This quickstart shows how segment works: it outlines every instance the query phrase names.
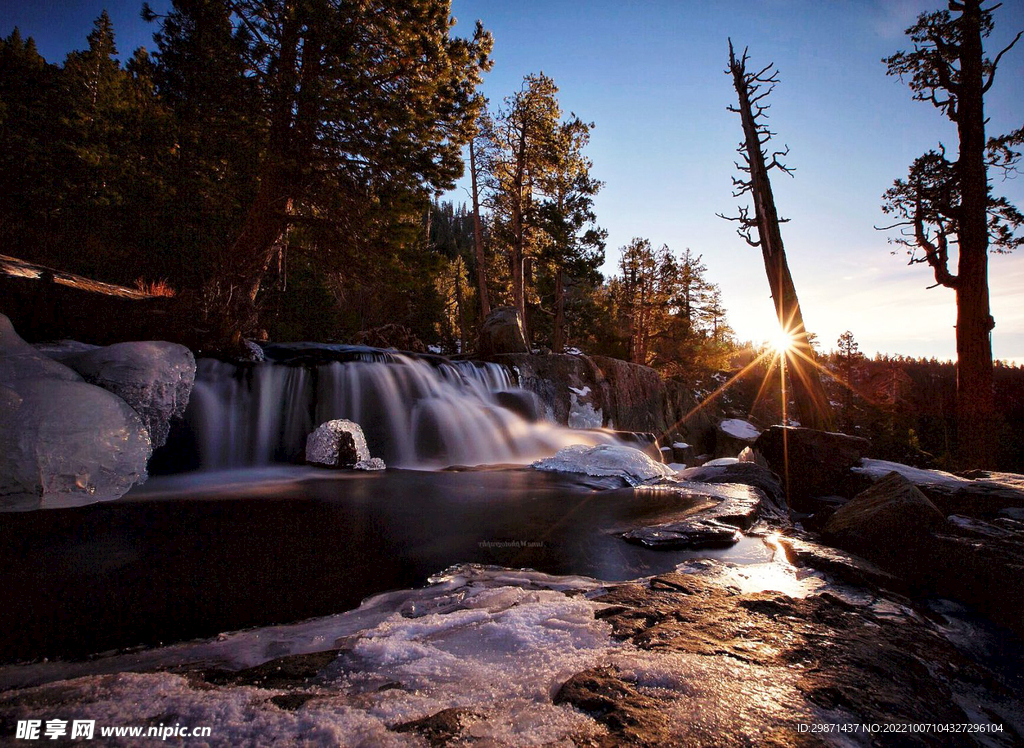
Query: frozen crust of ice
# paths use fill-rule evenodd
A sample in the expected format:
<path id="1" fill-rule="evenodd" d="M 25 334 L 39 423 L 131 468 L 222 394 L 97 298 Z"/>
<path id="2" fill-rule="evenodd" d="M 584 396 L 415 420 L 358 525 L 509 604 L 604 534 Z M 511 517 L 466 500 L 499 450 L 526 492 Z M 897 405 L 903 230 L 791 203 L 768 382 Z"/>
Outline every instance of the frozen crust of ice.
<path id="1" fill-rule="evenodd" d="M 348 746 L 425 745 L 418 735 L 392 731 L 395 726 L 451 708 L 467 708 L 481 716 L 467 731 L 469 740 L 495 746 L 570 745 L 570 738 L 596 739 L 605 731 L 595 720 L 571 707 L 552 704 L 552 696 L 571 675 L 599 664 L 602 658 L 626 645 L 611 638 L 611 626 L 593 615 L 603 605 L 587 600 L 586 593 L 602 589 L 598 581 L 575 577 L 554 577 L 534 572 L 466 566 L 453 568 L 424 589 L 387 593 L 371 598 L 355 611 L 293 625 L 241 631 L 211 640 L 74 663 L 51 662 L 0 668 L 0 684 L 23 689 L 20 709 L 30 719 L 40 712 L 37 697 L 60 692 L 60 717 L 94 719 L 101 724 L 137 724 L 156 714 L 173 714 L 181 724 L 214 726 L 207 745 L 343 745 Z M 273 686 L 197 687 L 188 677 L 168 672 L 124 672 L 193 663 L 241 668 L 287 655 L 336 649 L 344 641 L 346 651 L 324 669 L 314 697 L 298 709 L 281 709 L 269 700 L 281 691 Z M 15 714 L 0 705 L 5 724 Z M 570 597 L 559 590 L 575 590 L 584 594 Z"/>
<path id="2" fill-rule="evenodd" d="M 196 363 L 192 352 L 184 346 L 164 341 L 145 341 L 120 343 L 61 357 L 62 361 L 79 373 L 89 382 L 110 391 L 128 403 L 142 418 L 150 434 L 154 448 L 162 446 L 167 440 L 170 419 L 182 416 L 188 404 L 196 373 Z"/>
<path id="3" fill-rule="evenodd" d="M 0 397 L 0 509 L 9 511 L 70 507 L 120 498 L 134 483 L 144 481 L 151 448 L 150 436 L 138 415 L 123 400 L 100 388 L 81 382 L 52 379 L 18 383 L 17 390 L 5 388 Z"/>
<path id="4" fill-rule="evenodd" d="M 720 426 L 722 431 L 729 435 L 739 439 L 751 441 L 757 439 L 761 432 L 752 424 L 742 419 L 728 419 L 721 421 Z"/>
<path id="5" fill-rule="evenodd" d="M 362 429 L 357 423 L 346 419 L 336 419 L 321 424 L 307 437 L 306 450 L 306 461 L 313 464 L 335 467 L 339 467 L 339 460 L 343 461 L 342 467 L 354 466 L 370 461 L 370 455 Z M 341 453 L 341 440 L 346 435 L 350 435 L 356 452 L 355 460 L 349 461 Z M 360 468 L 364 469 L 377 469 L 375 468 Z"/>
<path id="6" fill-rule="evenodd" d="M 540 470 L 579 473 L 595 476 L 617 476 L 622 478 L 630 485 L 634 486 L 673 476 L 675 472 L 666 465 L 656 461 L 642 451 L 631 447 L 619 445 L 601 445 L 595 446 L 573 445 L 560 450 L 552 457 L 540 460 L 532 464 L 533 468 Z"/>

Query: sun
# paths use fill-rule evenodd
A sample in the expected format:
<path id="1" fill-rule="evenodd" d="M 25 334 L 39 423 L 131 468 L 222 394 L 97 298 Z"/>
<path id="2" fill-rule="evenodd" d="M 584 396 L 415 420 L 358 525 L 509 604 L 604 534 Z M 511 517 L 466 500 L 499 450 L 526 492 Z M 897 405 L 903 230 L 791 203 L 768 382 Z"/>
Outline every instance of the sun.
<path id="1" fill-rule="evenodd" d="M 781 328 L 780 327 L 769 342 L 770 346 L 775 352 L 780 354 L 785 353 L 793 349 L 795 342 L 795 338 L 792 332 Z"/>

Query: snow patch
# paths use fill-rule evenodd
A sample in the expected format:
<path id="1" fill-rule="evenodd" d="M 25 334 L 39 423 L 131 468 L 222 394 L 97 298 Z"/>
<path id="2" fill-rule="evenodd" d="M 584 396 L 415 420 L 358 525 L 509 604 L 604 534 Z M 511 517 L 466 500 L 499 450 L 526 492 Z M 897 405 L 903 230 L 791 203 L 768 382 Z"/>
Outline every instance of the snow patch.
<path id="1" fill-rule="evenodd" d="M 862 458 L 859 466 L 852 468 L 853 472 L 867 476 L 873 480 L 877 480 L 883 478 L 891 472 L 896 472 L 915 485 L 961 485 L 970 481 L 947 472 L 936 470 L 917 468 L 899 463 L 883 460 Z"/>
<path id="2" fill-rule="evenodd" d="M 567 421 L 569 427 L 575 429 L 600 429 L 603 424 L 603 411 L 599 408 L 595 408 L 593 404 L 588 402 L 583 402 L 580 398 L 590 393 L 589 387 L 585 387 L 582 391 L 570 387 L 570 408 Z"/>
<path id="3" fill-rule="evenodd" d="M 754 440 L 759 437 L 761 432 L 752 424 L 747 421 L 740 419 L 725 419 L 719 424 L 719 428 L 727 434 L 735 438 L 745 440 Z"/>
<path id="4" fill-rule="evenodd" d="M 722 457 L 705 462 L 701 467 L 708 467 L 725 466 L 738 464 L 740 460 L 735 457 Z"/>
<path id="5" fill-rule="evenodd" d="M 592 447 L 584 445 L 573 445 L 557 451 L 556 455 L 533 463 L 532 467 L 539 470 L 580 473 L 595 476 L 617 476 L 622 478 L 630 485 L 635 486 L 673 476 L 675 472 L 665 464 L 655 461 L 643 451 L 631 447 L 619 445 L 600 445 Z"/>

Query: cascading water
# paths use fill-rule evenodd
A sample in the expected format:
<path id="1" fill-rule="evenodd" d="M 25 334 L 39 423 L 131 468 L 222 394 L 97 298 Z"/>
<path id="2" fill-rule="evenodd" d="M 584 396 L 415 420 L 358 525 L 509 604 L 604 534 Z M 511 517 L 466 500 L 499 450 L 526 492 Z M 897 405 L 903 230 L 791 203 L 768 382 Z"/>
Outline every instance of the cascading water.
<path id="1" fill-rule="evenodd" d="M 209 359 L 199 361 L 194 391 L 185 417 L 201 469 L 223 469 L 302 461 L 306 437 L 319 423 L 344 417 L 362 425 L 371 453 L 395 467 L 437 468 L 452 465 L 526 463 L 549 455 L 570 444 L 596 444 L 616 441 L 610 434 L 569 429 L 541 419 L 535 396 L 519 388 L 506 368 L 496 364 L 423 359 L 376 349 L 351 349 L 344 361 L 294 363 L 269 362 L 240 366 Z"/>

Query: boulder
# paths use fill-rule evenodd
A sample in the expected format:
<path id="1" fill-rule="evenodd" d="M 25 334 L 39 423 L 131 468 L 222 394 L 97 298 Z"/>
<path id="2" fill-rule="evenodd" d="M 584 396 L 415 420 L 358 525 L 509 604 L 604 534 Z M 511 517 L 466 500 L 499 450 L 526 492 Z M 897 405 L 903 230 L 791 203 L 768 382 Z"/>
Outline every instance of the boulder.
<path id="1" fill-rule="evenodd" d="M 159 341 L 121 343 L 62 356 L 62 361 L 81 375 L 86 381 L 109 391 L 121 398 L 140 415 L 150 434 L 153 447 L 160 447 L 166 442 L 172 418 L 181 418 L 187 406 L 195 379 L 196 365 L 192 352 L 181 344 Z"/>
<path id="2" fill-rule="evenodd" d="M 933 532 L 947 524 L 942 514 L 924 494 L 904 477 L 894 472 L 885 478 L 856 496 L 852 500 L 836 510 L 825 524 L 822 535 L 830 544 L 872 560 L 913 562 L 912 556 L 919 549 L 926 547 Z"/>
<path id="3" fill-rule="evenodd" d="M 363 463 L 368 463 L 371 458 L 362 429 L 358 424 L 349 420 L 339 419 L 326 422 L 317 427 L 307 438 L 306 447 L 306 462 L 315 465 L 336 468 L 351 468 Z M 360 469 L 381 469 L 375 468 L 363 467 Z"/>
<path id="4" fill-rule="evenodd" d="M 592 360 L 599 370 L 605 391 L 607 421 L 616 428 L 630 431 L 663 433 L 670 424 L 666 421 L 666 388 L 663 380 L 655 370 L 649 367 L 604 356 L 593 356 Z"/>
<path id="5" fill-rule="evenodd" d="M 725 465 L 705 465 L 684 470 L 679 473 L 679 477 L 684 480 L 715 484 L 739 484 L 753 487 L 759 490 L 771 505 L 773 512 L 783 517 L 787 514 L 785 493 L 779 478 L 770 470 L 752 462 L 737 462 Z"/>
<path id="6" fill-rule="evenodd" d="M 515 308 L 511 307 L 495 307 L 488 315 L 481 326 L 478 345 L 478 351 L 481 356 L 488 356 L 513 353 L 528 353 L 529 349 L 526 341 L 523 322 Z"/>
<path id="7" fill-rule="evenodd" d="M 854 492 L 850 469 L 859 463 L 870 444 L 866 439 L 838 433 L 820 431 L 808 428 L 773 426 L 764 431 L 756 440 L 753 448 L 762 455 L 771 469 L 789 483 L 787 487 L 789 499 L 793 507 L 801 510 L 812 508 L 812 497 L 836 495 L 850 496 Z"/>
<path id="8" fill-rule="evenodd" d="M 762 433 L 759 429 L 748 421 L 737 418 L 722 419 L 717 425 L 715 432 L 715 442 L 714 455 L 724 457 L 737 457 L 744 449 L 753 445 Z"/>
<path id="9" fill-rule="evenodd" d="M 494 360 L 512 369 L 517 376 L 519 385 L 536 397 L 547 417 L 562 425 L 578 424 L 589 417 L 591 427 L 600 421 L 602 425 L 608 422 L 606 385 L 600 370 L 589 357 L 569 354 L 506 354 L 495 356 Z"/>

